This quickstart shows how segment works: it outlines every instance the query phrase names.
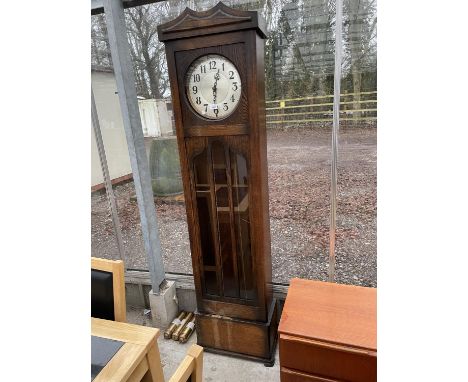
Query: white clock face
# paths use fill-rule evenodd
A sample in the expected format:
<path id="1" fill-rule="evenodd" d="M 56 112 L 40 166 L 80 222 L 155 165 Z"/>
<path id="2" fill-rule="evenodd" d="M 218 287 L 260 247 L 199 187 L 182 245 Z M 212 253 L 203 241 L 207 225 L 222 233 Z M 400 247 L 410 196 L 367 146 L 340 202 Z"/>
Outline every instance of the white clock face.
<path id="1" fill-rule="evenodd" d="M 220 55 L 210 54 L 201 57 L 192 63 L 187 72 L 186 81 L 186 87 L 187 95 L 191 105 L 197 113 L 206 118 L 214 120 L 224 119 L 233 113 L 240 101 L 241 93 L 241 79 L 238 71 L 234 64 L 224 57 Z"/>

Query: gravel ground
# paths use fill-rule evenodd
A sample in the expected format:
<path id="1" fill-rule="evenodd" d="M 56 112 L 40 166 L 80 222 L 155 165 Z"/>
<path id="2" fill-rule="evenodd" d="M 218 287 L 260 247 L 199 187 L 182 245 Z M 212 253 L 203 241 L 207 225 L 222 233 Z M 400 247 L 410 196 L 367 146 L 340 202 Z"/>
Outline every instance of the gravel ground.
<path id="1" fill-rule="evenodd" d="M 288 283 L 290 278 L 297 277 L 327 280 L 329 239 L 331 130 L 327 128 L 268 132 L 268 152 L 273 282 Z M 376 128 L 349 128 L 340 130 L 338 162 L 338 194 L 336 248 L 336 280 L 341 283 L 377 287 L 376 200 Z M 167 272 L 192 273 L 184 203 L 180 198 L 165 199 L 155 198 L 164 260 Z M 134 187 L 132 182 L 115 187 L 125 249 L 125 258 L 129 268 L 138 269 L 148 269 L 142 240 L 137 203 L 130 198 L 134 193 Z M 92 255 L 101 257 L 117 258 L 117 250 L 105 194 L 93 194 L 92 199 Z"/>

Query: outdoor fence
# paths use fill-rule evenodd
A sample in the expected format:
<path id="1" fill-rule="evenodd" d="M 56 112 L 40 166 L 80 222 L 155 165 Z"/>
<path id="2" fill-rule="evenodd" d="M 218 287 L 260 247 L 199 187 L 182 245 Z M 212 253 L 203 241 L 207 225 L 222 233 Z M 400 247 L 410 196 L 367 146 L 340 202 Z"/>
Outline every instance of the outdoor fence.
<path id="1" fill-rule="evenodd" d="M 294 98 L 278 100 L 266 101 L 266 106 L 267 128 L 282 128 L 294 126 L 326 126 L 332 123 L 333 119 L 333 94 L 330 95 Z M 369 91 L 371 92 L 351 93 L 341 94 L 340 107 L 340 120 L 344 125 L 361 126 L 359 125 L 375 126 L 377 118 L 377 91 Z"/>

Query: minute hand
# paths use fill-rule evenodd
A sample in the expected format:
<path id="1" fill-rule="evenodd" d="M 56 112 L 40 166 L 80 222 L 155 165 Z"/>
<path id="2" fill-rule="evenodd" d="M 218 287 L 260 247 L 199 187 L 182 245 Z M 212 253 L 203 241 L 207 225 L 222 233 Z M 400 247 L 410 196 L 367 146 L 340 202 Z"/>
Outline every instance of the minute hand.
<path id="1" fill-rule="evenodd" d="M 219 68 L 218 71 L 215 75 L 214 77 L 215 81 L 213 88 L 212 86 L 213 94 L 213 104 L 216 104 L 217 92 L 217 81 L 220 79 Z"/>

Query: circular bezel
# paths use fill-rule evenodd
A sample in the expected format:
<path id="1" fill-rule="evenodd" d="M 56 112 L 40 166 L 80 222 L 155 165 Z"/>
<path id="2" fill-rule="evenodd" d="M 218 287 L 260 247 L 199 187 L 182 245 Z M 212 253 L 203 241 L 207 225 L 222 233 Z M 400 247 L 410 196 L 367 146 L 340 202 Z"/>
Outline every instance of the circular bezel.
<path id="1" fill-rule="evenodd" d="M 200 56 L 192 62 L 186 72 L 185 79 L 185 91 L 188 102 L 197 115 L 207 120 L 214 121 L 224 120 L 233 114 L 236 110 L 240 102 L 242 91 L 242 81 L 239 71 L 234 63 L 225 56 L 217 54 L 207 54 Z M 206 77 L 209 73 L 213 75 L 213 82 L 215 82 L 214 74 L 219 73 L 223 80 L 223 82 L 228 84 L 227 88 L 227 92 L 222 99 L 217 99 L 216 103 L 210 102 L 203 94 L 209 93 L 211 98 L 212 85 L 211 82 L 207 83 L 205 78 L 200 78 L 201 89 L 200 90 L 200 96 L 201 103 L 197 105 L 196 100 L 196 96 L 192 98 L 191 89 L 192 88 L 191 81 L 195 71 L 203 62 L 207 62 L 211 59 L 217 59 L 223 61 L 232 67 L 233 74 L 231 75 L 235 78 L 229 78 L 230 74 L 229 69 L 222 72 L 219 71 L 220 68 L 206 68 L 206 74 L 202 77 Z M 228 112 L 219 117 L 209 112 L 209 110 L 213 110 L 214 104 L 218 107 L 228 107 Z M 234 85 L 237 89 L 236 91 L 232 90 Z M 233 96 L 235 101 L 229 102 Z M 203 105 L 201 108 L 199 105 Z"/>

